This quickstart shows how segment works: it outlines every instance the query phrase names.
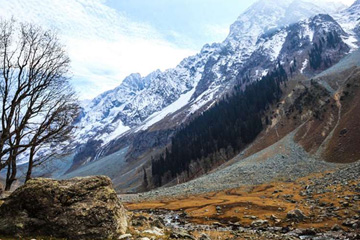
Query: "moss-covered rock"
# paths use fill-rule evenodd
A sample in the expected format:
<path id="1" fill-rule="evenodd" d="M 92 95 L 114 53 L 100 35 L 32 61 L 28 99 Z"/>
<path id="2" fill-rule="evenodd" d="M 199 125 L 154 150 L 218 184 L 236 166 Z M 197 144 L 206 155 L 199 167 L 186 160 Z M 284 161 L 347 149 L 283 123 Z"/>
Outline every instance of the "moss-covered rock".
<path id="1" fill-rule="evenodd" d="M 62 238 L 77 239 L 112 239 L 126 232 L 127 226 L 127 217 L 126 212 L 114 190 L 111 181 L 108 177 L 100 176 L 96 177 L 76 178 L 69 180 L 58 181 L 49 179 L 33 179 L 15 191 L 0 207 L 0 234 L 15 236 L 50 236 Z"/>

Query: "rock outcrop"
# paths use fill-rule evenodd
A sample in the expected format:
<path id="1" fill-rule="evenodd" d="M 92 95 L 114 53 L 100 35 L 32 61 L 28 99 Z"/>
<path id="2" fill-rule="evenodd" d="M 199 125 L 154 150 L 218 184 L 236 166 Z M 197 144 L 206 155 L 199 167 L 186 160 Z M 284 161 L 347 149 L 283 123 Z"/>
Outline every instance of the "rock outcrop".
<path id="1" fill-rule="evenodd" d="M 123 207 L 114 190 L 111 181 L 108 177 L 100 176 L 96 177 L 76 178 L 69 180 L 58 181 L 49 179 L 33 179 L 15 191 L 0 207 L 0 235 L 7 235 L 19 237 L 26 236 L 50 236 L 62 238 L 77 239 L 113 239 L 126 232 L 127 228 L 127 217 L 125 208 Z"/>

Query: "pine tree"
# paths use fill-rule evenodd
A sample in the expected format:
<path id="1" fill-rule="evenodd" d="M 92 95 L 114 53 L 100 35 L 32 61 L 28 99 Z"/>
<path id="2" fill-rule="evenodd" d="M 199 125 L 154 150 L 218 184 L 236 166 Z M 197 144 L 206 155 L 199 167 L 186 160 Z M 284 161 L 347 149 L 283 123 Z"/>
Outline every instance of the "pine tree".
<path id="1" fill-rule="evenodd" d="M 143 167 L 143 185 L 145 190 L 147 190 L 149 184 L 148 183 L 147 173 L 145 167 Z"/>
<path id="2" fill-rule="evenodd" d="M 197 162 L 204 165 L 205 170 L 211 169 L 211 165 L 223 160 L 224 155 L 229 158 L 243 149 L 246 145 L 251 143 L 263 129 L 263 123 L 262 119 L 265 117 L 265 123 L 270 124 L 269 119 L 264 114 L 269 105 L 279 100 L 282 94 L 280 89 L 281 83 L 287 82 L 287 75 L 282 65 L 278 62 L 277 68 L 259 81 L 257 81 L 247 86 L 246 90 L 242 91 L 241 85 L 235 86 L 232 94 L 226 96 L 213 107 L 196 118 L 185 126 L 182 126 L 178 132 L 173 136 L 170 148 L 166 148 L 164 152 L 156 160 L 152 160 L 152 172 L 155 185 L 160 187 L 165 176 L 170 176 L 174 179 L 184 172 L 191 176 L 190 167 L 191 162 Z"/>

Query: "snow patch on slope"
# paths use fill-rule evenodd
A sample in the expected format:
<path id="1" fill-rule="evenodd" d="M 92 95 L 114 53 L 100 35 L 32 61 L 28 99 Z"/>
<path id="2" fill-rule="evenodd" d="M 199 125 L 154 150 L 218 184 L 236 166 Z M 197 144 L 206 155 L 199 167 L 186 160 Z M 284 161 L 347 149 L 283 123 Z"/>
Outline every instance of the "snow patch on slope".
<path id="1" fill-rule="evenodd" d="M 193 89 L 186 93 L 180 96 L 179 99 L 159 112 L 152 114 L 149 118 L 145 120 L 143 126 L 142 126 L 136 130 L 136 132 L 140 130 L 145 130 L 147 129 L 154 124 L 165 118 L 166 116 L 179 110 L 189 103 L 190 100 L 195 91 L 195 86 Z"/>
<path id="2" fill-rule="evenodd" d="M 306 38 L 308 36 L 310 41 L 313 41 L 314 35 L 314 31 L 310 28 L 309 24 L 309 20 L 307 20 L 304 25 L 304 32 L 303 30 L 301 38 Z"/>
<path id="3" fill-rule="evenodd" d="M 303 75 L 304 70 L 307 68 L 309 62 L 308 58 L 307 60 L 306 58 L 302 64 L 302 69 L 301 67 L 300 71 Z"/>
<path id="4" fill-rule="evenodd" d="M 355 37 L 354 35 L 350 35 L 349 37 L 344 37 L 342 38 L 345 43 L 350 47 L 350 52 L 352 52 L 358 49 L 358 41 Z"/>
<path id="5" fill-rule="evenodd" d="M 276 34 L 269 39 L 268 39 L 264 42 L 263 47 L 269 54 L 271 58 L 272 61 L 276 60 L 280 53 L 282 49 L 284 43 L 288 34 L 289 33 L 285 30 L 282 31 Z"/>
<path id="6" fill-rule="evenodd" d="M 126 126 L 120 121 L 118 126 L 113 130 L 109 133 L 101 135 L 97 138 L 94 139 L 98 140 L 102 140 L 103 141 L 102 145 L 105 145 L 111 141 L 119 137 L 123 134 L 129 130 L 130 130 L 130 127 Z"/>
<path id="7" fill-rule="evenodd" d="M 210 88 L 199 96 L 194 102 L 191 107 L 189 113 L 192 114 L 196 112 L 196 111 L 200 109 L 212 100 L 214 99 L 214 97 L 215 93 L 219 90 L 220 86 L 212 86 L 214 87 Z"/>

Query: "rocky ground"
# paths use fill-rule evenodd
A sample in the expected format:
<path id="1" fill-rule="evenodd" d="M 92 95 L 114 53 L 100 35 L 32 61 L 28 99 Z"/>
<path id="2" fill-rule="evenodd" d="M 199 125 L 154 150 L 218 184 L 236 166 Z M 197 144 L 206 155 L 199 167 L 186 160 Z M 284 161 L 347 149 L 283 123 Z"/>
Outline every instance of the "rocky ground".
<path id="1" fill-rule="evenodd" d="M 245 186 L 231 190 L 226 190 L 218 192 L 201 194 L 189 197 L 182 197 L 162 198 L 162 200 L 142 201 L 135 203 L 129 203 L 125 205 L 132 213 L 130 232 L 124 239 L 199 239 L 203 240 L 210 239 L 320 239 L 360 239 L 360 162 L 344 166 L 336 171 L 320 174 L 314 174 L 292 181 L 274 181 L 270 183 L 253 186 Z"/>

